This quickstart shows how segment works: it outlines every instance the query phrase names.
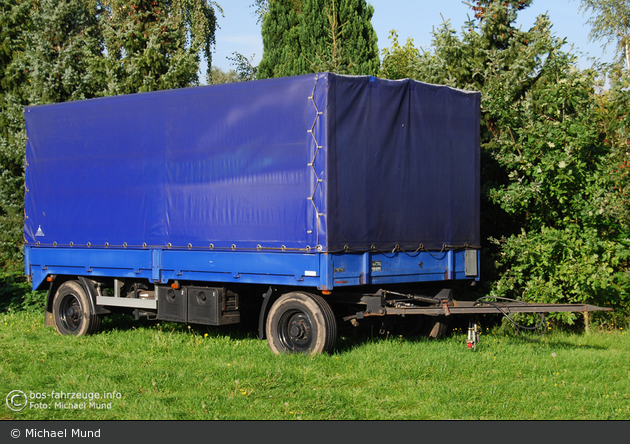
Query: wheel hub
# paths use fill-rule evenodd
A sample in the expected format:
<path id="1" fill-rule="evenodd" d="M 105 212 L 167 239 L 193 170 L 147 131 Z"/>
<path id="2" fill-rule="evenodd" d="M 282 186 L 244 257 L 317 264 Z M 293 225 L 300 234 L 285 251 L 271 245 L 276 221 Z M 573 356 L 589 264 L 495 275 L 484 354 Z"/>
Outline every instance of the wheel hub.
<path id="1" fill-rule="evenodd" d="M 63 299 L 61 307 L 61 320 L 67 330 L 72 332 L 77 330 L 81 321 L 82 314 L 82 310 L 78 300 L 74 295 L 68 295 Z"/>
<path id="2" fill-rule="evenodd" d="M 79 315 L 79 313 L 77 307 L 73 305 L 68 310 L 68 314 L 67 312 L 68 317 L 72 318 L 73 319 L 77 319 Z"/>
<path id="3" fill-rule="evenodd" d="M 282 318 L 279 325 L 279 338 L 286 348 L 287 350 L 300 351 L 306 351 L 310 347 L 313 340 L 311 322 L 307 314 L 300 311 L 291 311 L 286 313 Z"/>
<path id="4" fill-rule="evenodd" d="M 310 329 L 307 325 L 306 327 L 304 320 L 300 320 L 298 323 L 294 321 L 290 327 L 289 332 L 290 336 L 297 340 L 297 341 L 302 340 L 307 336 Z"/>

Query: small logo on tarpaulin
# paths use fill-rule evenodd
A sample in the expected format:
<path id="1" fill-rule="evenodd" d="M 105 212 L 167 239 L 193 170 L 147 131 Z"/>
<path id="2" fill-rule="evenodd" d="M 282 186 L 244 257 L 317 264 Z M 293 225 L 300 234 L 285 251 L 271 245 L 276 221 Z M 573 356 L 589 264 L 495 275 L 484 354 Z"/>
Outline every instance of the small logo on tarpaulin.
<path id="1" fill-rule="evenodd" d="M 37 232 L 36 232 L 35 236 L 41 236 L 41 237 L 45 236 L 45 235 L 41 227 L 41 224 L 38 228 Z"/>

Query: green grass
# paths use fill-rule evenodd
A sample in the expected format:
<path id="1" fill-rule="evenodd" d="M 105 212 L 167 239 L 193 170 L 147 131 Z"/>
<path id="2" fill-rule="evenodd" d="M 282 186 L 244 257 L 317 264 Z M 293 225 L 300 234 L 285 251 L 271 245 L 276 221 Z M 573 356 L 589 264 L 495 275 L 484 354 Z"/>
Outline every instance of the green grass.
<path id="1" fill-rule="evenodd" d="M 482 419 L 617 419 L 630 420 L 630 334 L 623 329 L 587 334 L 551 332 L 538 342 L 530 342 L 501 329 L 483 332 L 477 352 L 465 348 L 465 332 L 457 330 L 444 340 L 367 337 L 357 340 L 342 337 L 336 354 L 315 356 L 273 355 L 265 342 L 232 328 L 210 328 L 167 323 L 136 322 L 118 318 L 106 322 L 102 333 L 80 338 L 58 336 L 53 329 L 43 327 L 43 314 L 24 312 L 0 312 L 0 392 L 3 400 L 13 389 L 27 393 L 117 393 L 118 398 L 96 401 L 110 408 L 55 408 L 53 399 L 39 401 L 49 405 L 48 409 L 31 409 L 38 401 L 33 398 L 24 410 L 16 413 L 0 405 L 0 419 L 30 420 L 161 419 L 333 420 Z"/>

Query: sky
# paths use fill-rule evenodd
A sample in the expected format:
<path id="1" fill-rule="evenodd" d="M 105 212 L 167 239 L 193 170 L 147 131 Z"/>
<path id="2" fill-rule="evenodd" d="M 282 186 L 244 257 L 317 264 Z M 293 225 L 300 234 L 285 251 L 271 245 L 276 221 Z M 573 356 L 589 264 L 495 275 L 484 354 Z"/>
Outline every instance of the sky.
<path id="1" fill-rule="evenodd" d="M 375 12 L 371 22 L 377 34 L 379 49 L 390 46 L 389 36 L 390 30 L 397 30 L 400 43 L 404 43 L 408 38 L 412 38 L 416 47 L 430 49 L 433 27 L 437 28 L 443 21 L 442 17 L 448 21 L 455 30 L 460 31 L 472 10 L 460 0 L 367 0 L 374 6 Z M 532 6 L 520 12 L 517 24 L 526 29 L 531 28 L 539 15 L 547 13 L 553 25 L 552 30 L 557 37 L 567 38 L 568 43 L 573 45 L 573 50 L 579 57 L 578 66 L 583 69 L 588 68 L 593 64 L 588 58 L 595 58 L 605 62 L 611 62 L 614 56 L 614 48 L 611 44 L 604 53 L 602 49 L 602 42 L 588 42 L 590 27 L 586 23 L 589 17 L 580 13 L 580 0 L 534 0 Z M 216 0 L 224 12 L 224 17 L 218 16 L 219 28 L 216 32 L 216 43 L 212 64 L 224 70 L 235 69 L 227 58 L 236 51 L 249 58 L 253 58 L 253 65 L 259 64 L 263 52 L 261 25 L 256 23 L 257 19 L 254 14 L 253 0 Z M 205 72 L 205 66 L 201 69 Z"/>

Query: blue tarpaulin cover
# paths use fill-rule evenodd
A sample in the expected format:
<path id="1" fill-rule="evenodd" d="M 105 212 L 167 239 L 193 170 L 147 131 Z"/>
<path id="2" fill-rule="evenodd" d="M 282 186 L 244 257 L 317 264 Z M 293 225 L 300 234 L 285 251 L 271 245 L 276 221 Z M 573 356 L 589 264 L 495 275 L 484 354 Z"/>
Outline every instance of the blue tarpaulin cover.
<path id="1" fill-rule="evenodd" d="M 480 94 L 408 80 L 392 81 L 365 76 L 346 76 L 322 73 L 292 77 L 144 93 L 25 108 L 27 138 L 26 156 L 25 239 L 30 244 L 136 248 L 141 247 L 243 249 L 294 249 L 314 251 L 365 250 L 417 249 L 421 245 L 427 249 L 480 244 L 479 215 L 480 178 L 479 149 Z"/>

